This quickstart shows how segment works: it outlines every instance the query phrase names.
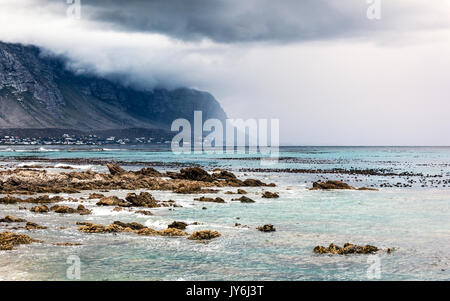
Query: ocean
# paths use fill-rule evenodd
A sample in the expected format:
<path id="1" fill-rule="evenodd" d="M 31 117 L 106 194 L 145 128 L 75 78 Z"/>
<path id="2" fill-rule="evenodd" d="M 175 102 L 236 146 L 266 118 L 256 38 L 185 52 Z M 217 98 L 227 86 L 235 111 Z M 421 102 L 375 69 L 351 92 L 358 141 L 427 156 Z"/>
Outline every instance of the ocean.
<path id="1" fill-rule="evenodd" d="M 203 154 L 175 155 L 164 146 L 157 147 L 121 145 L 104 148 L 45 146 L 0 146 L 0 168 L 7 169 L 44 164 L 48 172 L 68 172 L 67 166 L 83 171 L 90 170 L 108 172 L 102 161 L 115 160 L 126 170 L 136 170 L 146 166 L 152 166 L 161 171 L 176 171 L 187 166 L 197 165 L 209 171 L 219 168 L 234 172 L 240 179 L 253 178 L 275 183 L 276 187 L 245 187 L 249 197 L 256 201 L 248 204 L 230 201 L 237 196 L 224 193 L 237 190 L 231 187 L 220 188 L 220 192 L 202 195 L 223 198 L 227 203 L 201 203 L 193 200 L 199 195 L 179 194 L 167 191 L 149 191 L 157 200 L 173 200 L 183 207 L 151 209 L 153 216 L 143 216 L 124 210 L 117 213 L 110 208 L 95 206 L 95 200 L 86 199 L 92 191 L 62 195 L 80 199 L 87 208 L 94 211 L 88 216 L 31 213 L 27 210 L 19 210 L 17 204 L 11 205 L 0 204 L 0 217 L 11 215 L 33 221 L 49 229 L 32 231 L 22 230 L 15 231 L 45 241 L 41 244 L 22 245 L 11 251 L 0 251 L 0 280 L 71 280 L 67 272 L 71 265 L 69 258 L 76 256 L 80 261 L 80 276 L 82 280 L 450 280 L 450 147 L 281 147 L 278 162 L 268 166 L 262 166 L 258 156 L 251 154 Z M 187 232 L 206 229 L 219 231 L 223 236 L 207 242 L 190 241 L 185 238 L 159 237 L 142 237 L 130 233 L 106 234 L 89 234 L 78 232 L 76 222 L 85 221 L 101 224 L 108 224 L 118 220 L 125 222 L 137 222 L 156 229 L 165 229 L 173 220 L 196 224 L 187 226 Z M 314 246 L 334 244 L 341 245 L 348 242 L 360 245 L 370 244 L 383 249 L 390 248 L 391 252 L 380 252 L 375 255 L 320 255 L 313 252 Z M 343 180 L 354 187 L 374 187 L 380 191 L 340 190 L 320 191 L 311 189 L 313 181 Z M 281 198 L 267 199 L 260 197 L 263 190 L 278 192 Z M 265 224 L 273 224 L 276 232 L 262 233 L 255 228 Z M 121 190 L 103 193 L 123 197 L 128 193 L 140 191 Z M 55 242 L 81 243 L 81 246 L 54 246 Z"/>

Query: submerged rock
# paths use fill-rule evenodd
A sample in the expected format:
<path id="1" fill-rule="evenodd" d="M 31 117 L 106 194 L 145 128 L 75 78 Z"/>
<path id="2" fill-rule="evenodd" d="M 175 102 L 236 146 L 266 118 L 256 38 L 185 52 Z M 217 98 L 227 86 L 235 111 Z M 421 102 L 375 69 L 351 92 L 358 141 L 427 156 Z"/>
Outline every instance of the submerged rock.
<path id="1" fill-rule="evenodd" d="M 255 203 L 255 201 L 245 196 L 241 196 L 240 198 L 236 199 L 232 199 L 232 201 L 240 201 L 242 203 Z"/>
<path id="2" fill-rule="evenodd" d="M 258 230 L 262 232 L 272 232 L 276 231 L 276 230 L 274 226 L 270 224 L 268 224 L 261 226 L 257 227 Z"/>
<path id="3" fill-rule="evenodd" d="M 279 198 L 279 194 L 277 192 L 273 192 L 273 193 L 269 191 L 265 191 L 262 196 L 264 198 Z"/>
<path id="4" fill-rule="evenodd" d="M 343 247 L 340 247 L 332 243 L 328 246 L 330 247 L 316 246 L 313 251 L 317 254 L 336 254 L 340 255 L 351 254 L 372 254 L 380 250 L 377 247 L 369 245 L 362 246 L 350 244 L 351 243 L 345 243 Z"/>
<path id="5" fill-rule="evenodd" d="M 214 198 L 206 197 L 203 196 L 199 198 L 195 198 L 194 200 L 202 202 L 208 202 L 221 203 L 225 203 L 225 200 L 221 199 L 223 198 L 218 197 Z"/>
<path id="6" fill-rule="evenodd" d="M 143 210 L 138 210 L 134 212 L 140 214 L 144 215 L 149 216 L 153 215 L 153 213 L 149 211 Z"/>
<path id="7" fill-rule="evenodd" d="M 217 231 L 205 230 L 201 230 L 203 231 L 196 231 L 189 236 L 188 239 L 191 240 L 210 240 L 221 236 L 221 234 Z"/>
<path id="8" fill-rule="evenodd" d="M 177 221 L 175 221 L 168 225 L 168 228 L 173 228 L 181 230 L 185 230 L 188 224 L 183 222 Z"/>

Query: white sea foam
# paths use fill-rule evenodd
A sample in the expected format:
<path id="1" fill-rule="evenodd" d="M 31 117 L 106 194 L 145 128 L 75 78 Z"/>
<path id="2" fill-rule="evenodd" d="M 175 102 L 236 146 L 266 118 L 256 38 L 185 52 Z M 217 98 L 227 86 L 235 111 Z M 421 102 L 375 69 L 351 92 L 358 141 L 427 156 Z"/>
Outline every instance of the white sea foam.
<path id="1" fill-rule="evenodd" d="M 92 165 L 75 165 L 59 163 L 54 166 L 56 168 L 61 168 L 68 167 L 76 169 L 90 169 L 94 166 Z"/>
<path id="2" fill-rule="evenodd" d="M 49 149 L 42 147 L 41 147 L 37 150 L 40 152 L 58 152 L 61 150 L 57 149 Z"/>
<path id="3" fill-rule="evenodd" d="M 36 166 L 42 164 L 38 162 L 25 162 L 24 163 L 20 163 L 16 166 L 18 167 L 29 166 Z"/>

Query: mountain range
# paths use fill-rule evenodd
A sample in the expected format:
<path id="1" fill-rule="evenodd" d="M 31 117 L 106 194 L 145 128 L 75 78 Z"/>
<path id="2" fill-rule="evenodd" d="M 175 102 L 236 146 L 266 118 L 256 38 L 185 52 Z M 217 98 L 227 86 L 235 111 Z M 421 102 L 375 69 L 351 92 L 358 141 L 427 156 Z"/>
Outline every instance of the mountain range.
<path id="1" fill-rule="evenodd" d="M 37 47 L 0 42 L 0 133 L 52 132 L 74 131 L 84 133 L 108 132 L 110 134 L 116 131 L 123 133 L 131 132 L 135 133 L 156 130 L 169 132 L 172 121 L 178 118 L 193 119 L 194 110 L 202 110 L 204 119 L 215 118 L 223 120 L 228 117 L 216 99 L 210 93 L 187 88 L 179 88 L 171 90 L 163 88 L 144 89 L 127 86 L 118 81 L 96 75 L 76 72 L 66 67 L 67 59 L 60 56 L 48 55 Z"/>

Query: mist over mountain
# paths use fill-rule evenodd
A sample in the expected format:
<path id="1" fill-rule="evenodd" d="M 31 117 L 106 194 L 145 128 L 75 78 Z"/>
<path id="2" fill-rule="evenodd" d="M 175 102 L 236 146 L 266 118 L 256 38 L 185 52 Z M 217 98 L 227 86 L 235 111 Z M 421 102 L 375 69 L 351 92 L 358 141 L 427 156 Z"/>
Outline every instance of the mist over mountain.
<path id="1" fill-rule="evenodd" d="M 0 129 L 69 129 L 87 132 L 120 130 L 136 128 L 170 130 L 170 126 L 173 120 L 181 117 L 192 121 L 194 110 L 202 110 L 204 119 L 212 118 L 225 119 L 226 114 L 215 98 L 209 93 L 186 88 L 179 88 L 172 90 L 157 88 L 148 91 L 138 88 L 127 86 L 118 81 L 87 74 L 80 74 L 65 68 L 65 58 L 48 55 L 36 47 L 0 42 Z"/>

